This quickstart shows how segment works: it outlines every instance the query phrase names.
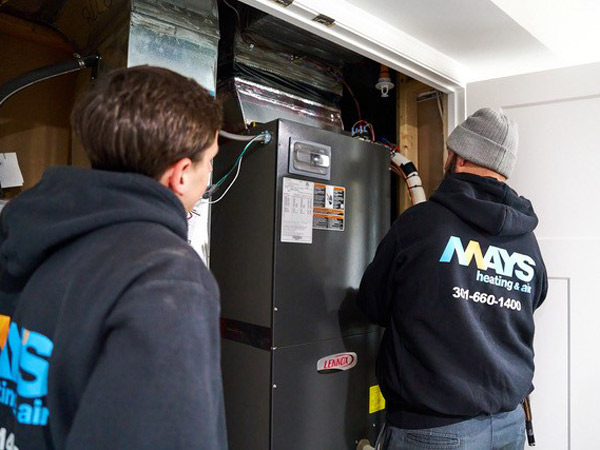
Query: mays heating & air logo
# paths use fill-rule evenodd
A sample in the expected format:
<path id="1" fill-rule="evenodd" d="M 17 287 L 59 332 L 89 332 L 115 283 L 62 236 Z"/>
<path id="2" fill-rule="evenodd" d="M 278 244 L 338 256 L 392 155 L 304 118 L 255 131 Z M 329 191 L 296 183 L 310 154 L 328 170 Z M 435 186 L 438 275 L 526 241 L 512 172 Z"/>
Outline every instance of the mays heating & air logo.
<path id="1" fill-rule="evenodd" d="M 469 266 L 474 259 L 477 268 L 476 281 L 500 286 L 510 290 L 519 290 L 530 294 L 531 288 L 528 283 L 532 280 L 535 274 L 535 261 L 530 256 L 516 252 L 510 253 L 502 248 L 490 245 L 483 254 L 479 241 L 470 240 L 465 249 L 460 238 L 456 236 L 450 236 L 443 253 L 439 261 L 443 263 L 450 263 L 455 255 L 458 263 L 463 266 Z M 520 283 L 510 279 L 515 277 L 522 282 Z M 492 273 L 482 273 L 491 271 Z"/>
<path id="2" fill-rule="evenodd" d="M 20 327 L 15 323 L 10 321 L 10 317 L 0 315 L 0 404 L 10 407 L 18 422 L 29 425 L 45 426 L 48 422 L 49 410 L 44 404 L 44 398 L 47 393 L 47 382 L 49 366 L 49 361 L 53 348 L 53 342 L 43 334 Z"/>

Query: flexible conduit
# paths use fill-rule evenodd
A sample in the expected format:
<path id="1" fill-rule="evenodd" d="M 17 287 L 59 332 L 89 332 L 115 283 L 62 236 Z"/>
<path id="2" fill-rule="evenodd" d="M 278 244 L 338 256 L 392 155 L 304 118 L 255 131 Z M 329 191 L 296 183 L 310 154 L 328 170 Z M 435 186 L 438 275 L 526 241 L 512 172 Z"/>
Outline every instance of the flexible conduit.
<path id="1" fill-rule="evenodd" d="M 100 59 L 99 55 L 93 55 L 82 57 L 75 55 L 73 59 L 65 62 L 47 66 L 31 71 L 19 76 L 0 86 L 0 107 L 9 98 L 16 93 L 39 82 L 65 74 L 78 71 L 87 68 L 96 68 Z"/>

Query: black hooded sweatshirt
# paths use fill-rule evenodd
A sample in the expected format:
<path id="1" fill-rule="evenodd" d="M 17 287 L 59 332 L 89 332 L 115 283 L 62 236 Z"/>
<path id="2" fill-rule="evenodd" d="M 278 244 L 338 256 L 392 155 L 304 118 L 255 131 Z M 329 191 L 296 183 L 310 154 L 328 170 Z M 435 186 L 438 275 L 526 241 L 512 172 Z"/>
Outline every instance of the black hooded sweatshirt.
<path id="1" fill-rule="evenodd" d="M 547 290 L 546 270 L 533 231 L 539 222 L 530 202 L 503 183 L 494 179 L 470 174 L 454 174 L 445 179 L 430 200 L 410 208 L 399 217 L 379 246 L 374 259 L 365 272 L 357 299 L 359 306 L 371 320 L 385 328 L 377 363 L 377 375 L 385 399 L 389 422 L 398 428 L 416 429 L 443 426 L 481 415 L 514 410 L 532 390 L 533 362 L 534 311 L 544 300 Z"/>
<path id="2" fill-rule="evenodd" d="M 160 183 L 143 175 L 61 167 L 48 169 L 40 183 L 9 202 L 1 213 L 0 258 L 0 440 L 15 449 L 173 449 L 226 448 L 220 364 L 218 289 L 213 277 L 187 242 L 187 215 L 179 199 Z"/>

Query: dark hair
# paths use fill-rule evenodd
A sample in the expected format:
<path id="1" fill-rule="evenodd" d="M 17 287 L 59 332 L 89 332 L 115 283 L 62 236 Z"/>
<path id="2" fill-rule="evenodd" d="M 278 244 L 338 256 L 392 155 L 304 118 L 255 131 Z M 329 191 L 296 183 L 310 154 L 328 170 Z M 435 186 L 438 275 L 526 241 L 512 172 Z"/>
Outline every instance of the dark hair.
<path id="1" fill-rule="evenodd" d="M 163 68 L 147 66 L 138 66 L 113 71 L 99 78 L 92 88 L 78 99 L 71 115 L 71 123 L 75 132 L 81 141 L 90 160 L 93 168 L 112 171 L 140 173 L 157 179 L 173 164 L 186 156 L 195 162 L 200 160 L 204 151 L 214 142 L 215 134 L 222 124 L 221 106 L 208 91 L 193 80 Z"/>

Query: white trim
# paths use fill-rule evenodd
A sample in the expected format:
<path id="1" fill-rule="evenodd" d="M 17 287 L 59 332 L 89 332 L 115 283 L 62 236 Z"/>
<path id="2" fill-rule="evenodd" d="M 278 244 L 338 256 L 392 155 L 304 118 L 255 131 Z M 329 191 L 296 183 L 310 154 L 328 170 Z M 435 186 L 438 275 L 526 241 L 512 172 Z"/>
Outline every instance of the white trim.
<path id="1" fill-rule="evenodd" d="M 448 94 L 448 121 L 447 128 L 449 134 L 457 126 L 464 121 L 467 116 L 466 88 L 457 88 L 455 91 Z"/>
<path id="2" fill-rule="evenodd" d="M 343 0 L 295 0 L 288 8 L 271 0 L 239 0 L 242 2 L 311 32 L 363 55 L 425 83 L 445 93 L 449 93 L 464 87 L 466 83 L 466 68 L 449 57 L 361 9 Z M 324 14 L 336 20 L 335 24 L 329 27 L 311 20 L 319 14 Z"/>

